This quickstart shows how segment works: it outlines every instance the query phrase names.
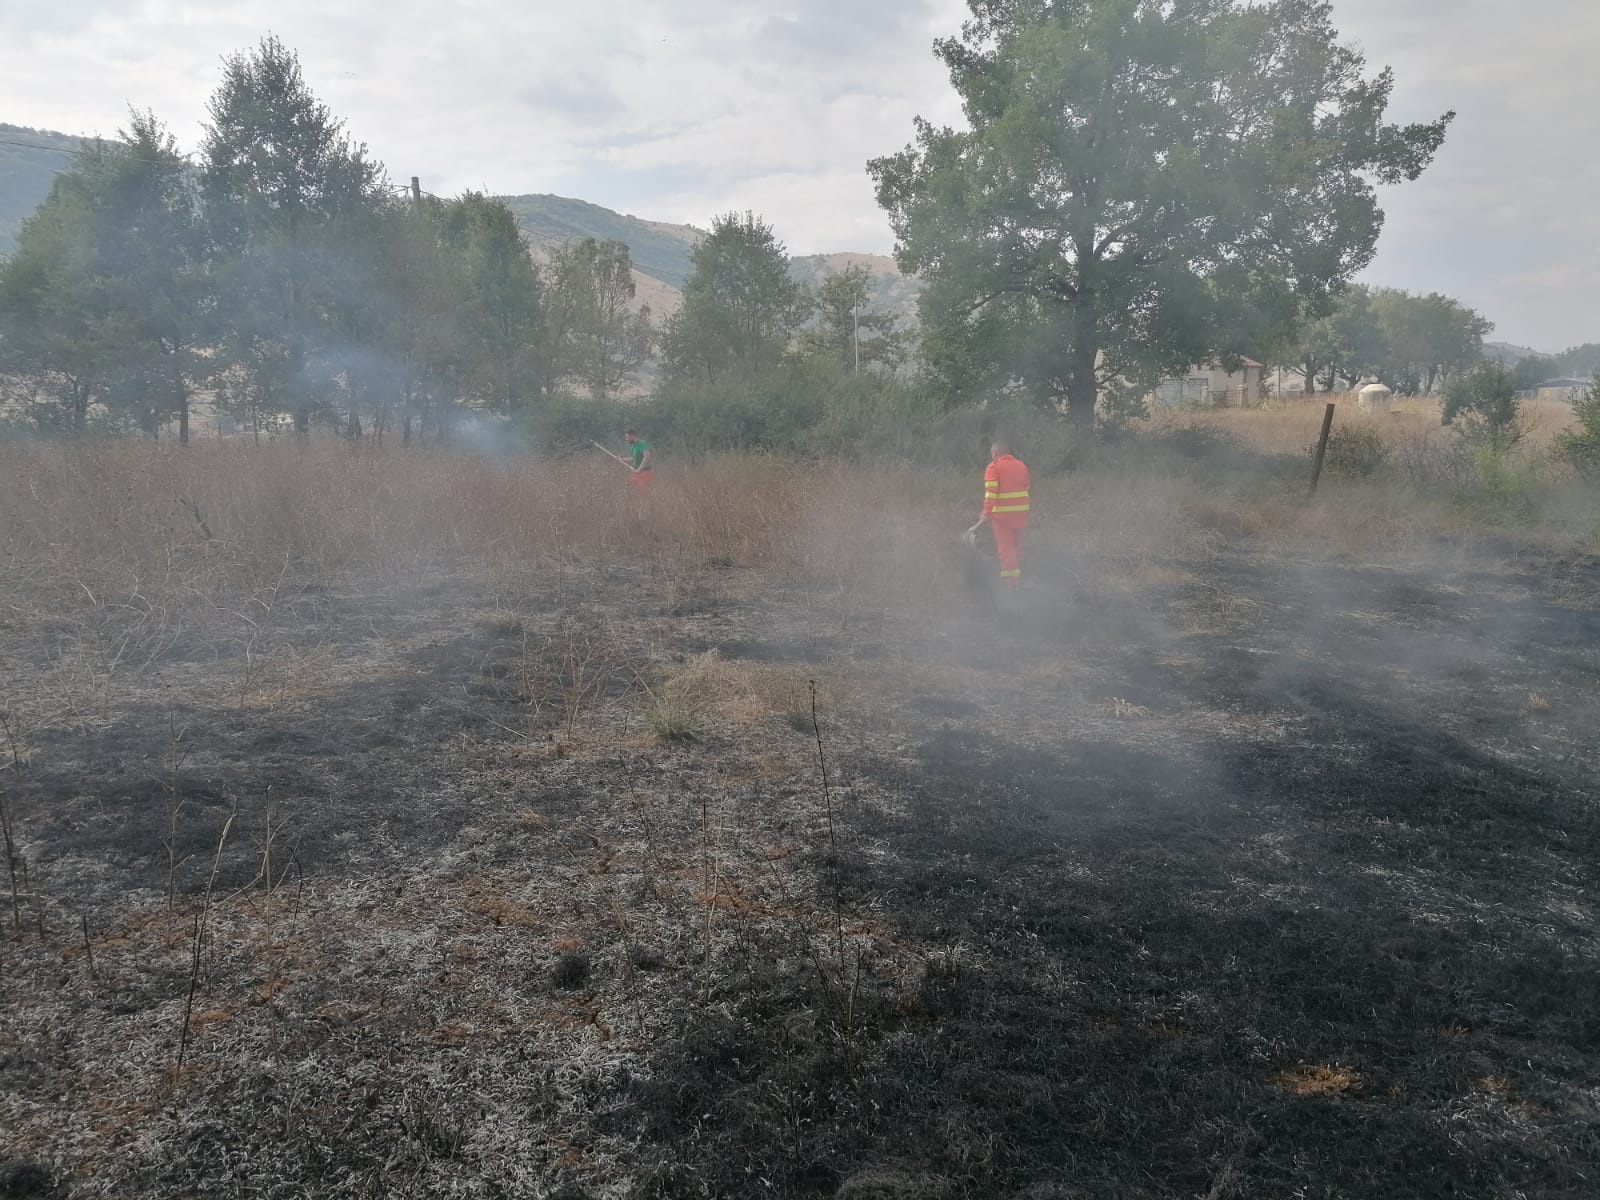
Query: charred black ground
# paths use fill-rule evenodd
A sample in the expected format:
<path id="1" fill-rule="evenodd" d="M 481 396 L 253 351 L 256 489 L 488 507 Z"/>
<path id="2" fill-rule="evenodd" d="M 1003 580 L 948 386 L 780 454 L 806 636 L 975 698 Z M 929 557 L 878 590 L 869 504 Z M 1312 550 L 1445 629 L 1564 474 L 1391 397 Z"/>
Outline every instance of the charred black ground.
<path id="1" fill-rule="evenodd" d="M 1600 1184 L 1600 945 L 1597 941 L 1600 569 L 1593 561 L 1479 557 L 1442 571 L 1283 561 L 1238 550 L 1111 600 L 1067 563 L 1044 567 L 1024 604 L 985 614 L 956 593 L 934 613 L 786 598 L 758 575 L 711 563 L 686 587 L 623 568 L 527 584 L 512 600 L 463 579 L 405 593 L 309 592 L 274 616 L 255 676 L 214 639 L 177 645 L 102 716 L 30 730 L 31 762 L 3 783 L 32 872 L 6 949 L 0 1053 L 1 1195 L 828 1196 L 861 1197 L 1590 1196 Z M 208 926 L 196 956 L 193 919 L 217 858 Z M 186 1004 L 191 1018 L 183 1074 L 174 1072 Z M 808 680 L 819 680 L 820 721 L 811 727 Z"/>

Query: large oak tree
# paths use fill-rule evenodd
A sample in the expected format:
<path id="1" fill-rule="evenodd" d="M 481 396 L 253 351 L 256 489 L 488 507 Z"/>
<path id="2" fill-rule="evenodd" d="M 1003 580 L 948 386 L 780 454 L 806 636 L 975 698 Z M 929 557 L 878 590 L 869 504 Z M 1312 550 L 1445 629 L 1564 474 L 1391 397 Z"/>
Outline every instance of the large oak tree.
<path id="1" fill-rule="evenodd" d="M 1369 77 L 1361 54 L 1339 42 L 1327 4 L 1316 0 L 969 0 L 972 17 L 959 36 L 935 44 L 963 104 L 967 128 L 940 128 L 919 117 L 914 145 L 868 165 L 897 236 L 897 259 L 927 282 L 922 309 L 929 366 L 960 399 L 1008 384 L 1066 406 L 1075 422 L 1090 423 L 1102 388 L 1137 393 L 1147 382 L 1210 357 L 1227 361 L 1286 334 L 1371 260 L 1383 219 L 1374 187 L 1417 178 L 1440 146 L 1451 115 L 1402 128 L 1384 121 L 1393 82 L 1388 70 Z"/>

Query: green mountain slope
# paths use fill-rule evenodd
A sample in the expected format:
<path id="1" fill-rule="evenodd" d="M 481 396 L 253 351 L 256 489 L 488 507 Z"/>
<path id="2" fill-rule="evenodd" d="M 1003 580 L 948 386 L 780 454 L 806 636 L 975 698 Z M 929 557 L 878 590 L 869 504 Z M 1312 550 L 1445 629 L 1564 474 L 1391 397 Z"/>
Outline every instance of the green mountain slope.
<path id="1" fill-rule="evenodd" d="M 55 174 L 72 162 L 71 155 L 62 151 L 77 151 L 82 139 L 57 133 L 0 122 L 0 255 L 10 255 L 22 222 L 49 193 Z"/>
<path id="2" fill-rule="evenodd" d="M 689 226 L 665 225 L 622 214 L 585 201 L 547 194 L 500 196 L 532 240 L 545 246 L 590 237 L 627 243 L 635 269 L 680 290 L 690 274 L 690 249 L 701 233 Z"/>

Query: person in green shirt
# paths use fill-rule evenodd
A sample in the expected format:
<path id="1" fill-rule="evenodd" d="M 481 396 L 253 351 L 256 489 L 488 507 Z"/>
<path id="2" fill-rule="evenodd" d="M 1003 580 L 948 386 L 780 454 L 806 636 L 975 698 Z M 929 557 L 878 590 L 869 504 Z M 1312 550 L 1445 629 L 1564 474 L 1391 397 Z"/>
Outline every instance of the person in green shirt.
<path id="1" fill-rule="evenodd" d="M 629 478 L 630 488 L 640 496 L 647 495 L 653 487 L 654 474 L 653 469 L 653 453 L 649 442 L 641 436 L 635 428 L 629 426 L 625 431 L 627 451 L 632 473 Z"/>

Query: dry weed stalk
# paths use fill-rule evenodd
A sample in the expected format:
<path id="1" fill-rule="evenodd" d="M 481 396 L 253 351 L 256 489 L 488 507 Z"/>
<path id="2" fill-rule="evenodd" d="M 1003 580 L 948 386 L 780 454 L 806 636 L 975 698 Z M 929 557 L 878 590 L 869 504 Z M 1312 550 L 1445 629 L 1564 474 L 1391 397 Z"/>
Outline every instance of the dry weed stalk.
<path id="1" fill-rule="evenodd" d="M 702 963 L 704 970 L 704 994 L 708 997 L 710 993 L 712 952 L 716 905 L 720 889 L 720 875 L 715 869 L 715 857 L 712 850 L 709 811 L 709 792 L 701 791 L 701 867 L 702 877 L 701 894 L 703 898 L 703 938 Z"/>
<path id="2" fill-rule="evenodd" d="M 172 1074 L 172 1082 L 175 1087 L 180 1082 L 191 1032 L 194 1001 L 197 993 L 203 949 L 208 927 L 213 889 L 228 836 L 237 814 L 236 808 L 226 820 L 221 831 L 203 896 L 201 909 L 195 916 L 191 948 L 191 962 L 189 984 L 187 990 L 176 1065 Z M 84 928 L 86 947 L 88 944 L 86 921 Z"/>
<path id="3" fill-rule="evenodd" d="M 10 903 L 13 920 L 13 934 L 20 934 L 20 904 L 18 871 L 18 855 L 13 826 L 13 808 L 7 790 L 0 787 L 0 833 L 3 837 L 3 845 L 9 876 Z"/>
<path id="4" fill-rule="evenodd" d="M 847 1077 L 854 1076 L 856 1015 L 863 977 L 865 951 L 863 946 L 857 946 L 853 964 L 847 961 L 845 919 L 833 795 L 818 712 L 816 681 L 808 682 L 812 732 L 816 744 L 829 850 L 828 854 L 835 949 L 834 973 L 831 980 L 819 961 L 817 965 L 825 987 L 840 1006 L 843 1018 L 841 1044 L 844 1069 Z"/>
<path id="5" fill-rule="evenodd" d="M 809 683 L 810 719 L 817 752 L 829 850 L 828 857 L 830 874 L 838 969 L 842 976 L 845 962 L 844 941 L 844 923 L 833 800 L 818 712 L 816 683 L 813 679 Z"/>
<path id="6" fill-rule="evenodd" d="M 80 913 L 80 922 L 87 967 L 91 981 L 97 983 L 98 978 L 86 913 Z"/>
<path id="7" fill-rule="evenodd" d="M 175 913 L 176 871 L 188 859 L 178 860 L 176 850 L 179 818 L 183 805 L 180 771 L 190 752 L 190 747 L 183 745 L 183 739 L 188 727 L 177 729 L 169 713 L 169 759 L 167 787 L 169 796 L 167 833 L 163 840 L 168 856 L 167 887 L 167 909 L 169 921 Z"/>

